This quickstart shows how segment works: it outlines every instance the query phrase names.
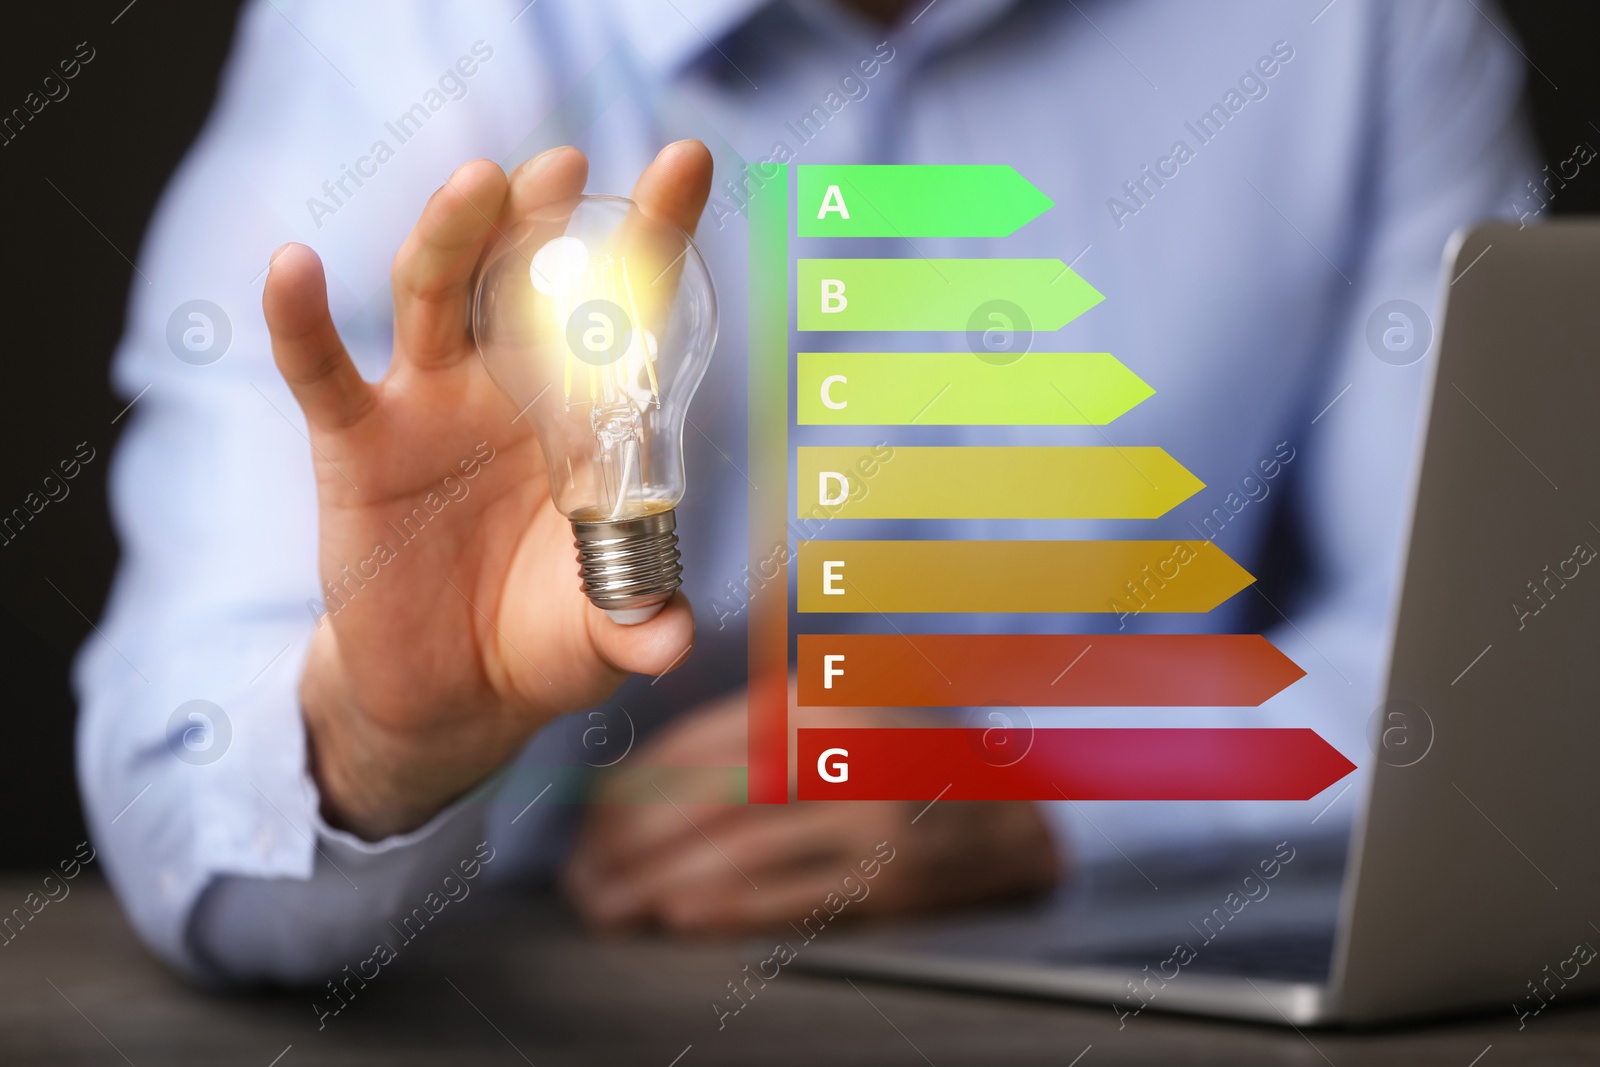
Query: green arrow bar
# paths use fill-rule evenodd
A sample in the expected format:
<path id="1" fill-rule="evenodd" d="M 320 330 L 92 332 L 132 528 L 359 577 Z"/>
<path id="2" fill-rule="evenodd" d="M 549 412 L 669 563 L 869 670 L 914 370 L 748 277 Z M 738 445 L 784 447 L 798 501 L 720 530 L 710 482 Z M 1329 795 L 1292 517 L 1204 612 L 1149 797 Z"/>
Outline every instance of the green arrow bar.
<path id="1" fill-rule="evenodd" d="M 1003 337 L 1001 344 L 984 346 L 993 351 L 1018 349 L 1014 335 L 1057 330 L 1103 300 L 1101 294 L 1058 259 L 911 259 L 799 259 L 797 265 L 798 329 L 805 331 L 963 331 Z"/>
<path id="2" fill-rule="evenodd" d="M 804 237 L 1005 237 L 1053 206 L 1051 201 L 1009 165 L 830 165 L 798 167 L 798 235 Z"/>

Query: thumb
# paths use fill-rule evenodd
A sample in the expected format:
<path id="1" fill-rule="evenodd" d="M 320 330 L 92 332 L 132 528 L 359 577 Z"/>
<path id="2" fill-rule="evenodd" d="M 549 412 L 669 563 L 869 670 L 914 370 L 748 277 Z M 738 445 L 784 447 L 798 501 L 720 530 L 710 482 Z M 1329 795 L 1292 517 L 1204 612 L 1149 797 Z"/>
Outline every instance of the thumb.
<path id="1" fill-rule="evenodd" d="M 610 667 L 628 674 L 662 675 L 682 665 L 687 659 L 694 643 L 694 619 L 688 600 L 680 590 L 651 620 L 635 625 L 622 625 L 615 622 L 601 609 L 588 604 L 586 618 L 590 638 L 597 653 Z"/>

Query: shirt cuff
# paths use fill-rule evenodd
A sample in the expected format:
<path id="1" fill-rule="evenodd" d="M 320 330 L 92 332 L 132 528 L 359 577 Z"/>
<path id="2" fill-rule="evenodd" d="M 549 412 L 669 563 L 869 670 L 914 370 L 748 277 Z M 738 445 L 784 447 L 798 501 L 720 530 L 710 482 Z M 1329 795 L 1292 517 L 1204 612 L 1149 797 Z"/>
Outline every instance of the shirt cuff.
<path id="1" fill-rule="evenodd" d="M 320 795 L 309 775 L 302 775 L 303 814 L 310 828 L 313 857 L 308 877 L 269 877 L 219 876 L 203 891 L 193 913 L 188 934 L 188 951 L 206 977 L 225 982 L 263 979 L 288 984 L 318 984 L 343 977 L 345 967 L 355 968 L 382 944 L 393 953 L 423 933 L 430 922 L 477 887 L 497 855 L 486 839 L 485 816 L 493 779 L 464 796 L 418 829 L 372 843 L 328 825 L 320 816 Z"/>

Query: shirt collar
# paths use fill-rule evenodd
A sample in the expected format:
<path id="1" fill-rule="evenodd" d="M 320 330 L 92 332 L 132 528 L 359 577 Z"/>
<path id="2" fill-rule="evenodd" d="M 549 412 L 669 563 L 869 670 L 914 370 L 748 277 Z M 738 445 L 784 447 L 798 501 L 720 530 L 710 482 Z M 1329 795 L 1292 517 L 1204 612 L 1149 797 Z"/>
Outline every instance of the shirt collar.
<path id="1" fill-rule="evenodd" d="M 611 0 L 622 36 L 640 59 L 649 67 L 664 76 L 670 76 L 713 47 L 715 43 L 768 4 L 771 0 Z"/>
<path id="2" fill-rule="evenodd" d="M 624 39 L 644 64 L 662 76 L 669 77 L 715 46 L 717 42 L 776 0 L 609 0 Z M 930 52 L 1002 18 L 1017 5 L 1017 0 L 915 0 L 895 27 L 877 27 L 853 11 L 845 10 L 829 0 L 804 1 L 787 5 L 814 28 L 834 36 L 891 36 L 915 53 Z"/>

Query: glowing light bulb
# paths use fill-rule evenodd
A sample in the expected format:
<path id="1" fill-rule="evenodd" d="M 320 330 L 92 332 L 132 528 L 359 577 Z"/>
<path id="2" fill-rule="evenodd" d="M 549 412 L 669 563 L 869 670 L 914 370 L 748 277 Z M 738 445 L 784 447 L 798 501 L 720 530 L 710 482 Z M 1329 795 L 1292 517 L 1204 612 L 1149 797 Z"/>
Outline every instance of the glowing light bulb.
<path id="1" fill-rule="evenodd" d="M 531 420 L 544 454 L 553 502 L 573 523 L 582 587 L 592 601 L 625 625 L 653 617 L 682 582 L 674 510 L 686 490 L 682 442 L 688 406 L 710 360 L 717 333 L 716 295 L 710 274 L 691 238 L 676 227 L 650 219 L 625 197 L 587 196 L 543 207 L 500 236 L 479 265 L 472 312 L 473 336 L 490 375 L 522 417 Z"/>

